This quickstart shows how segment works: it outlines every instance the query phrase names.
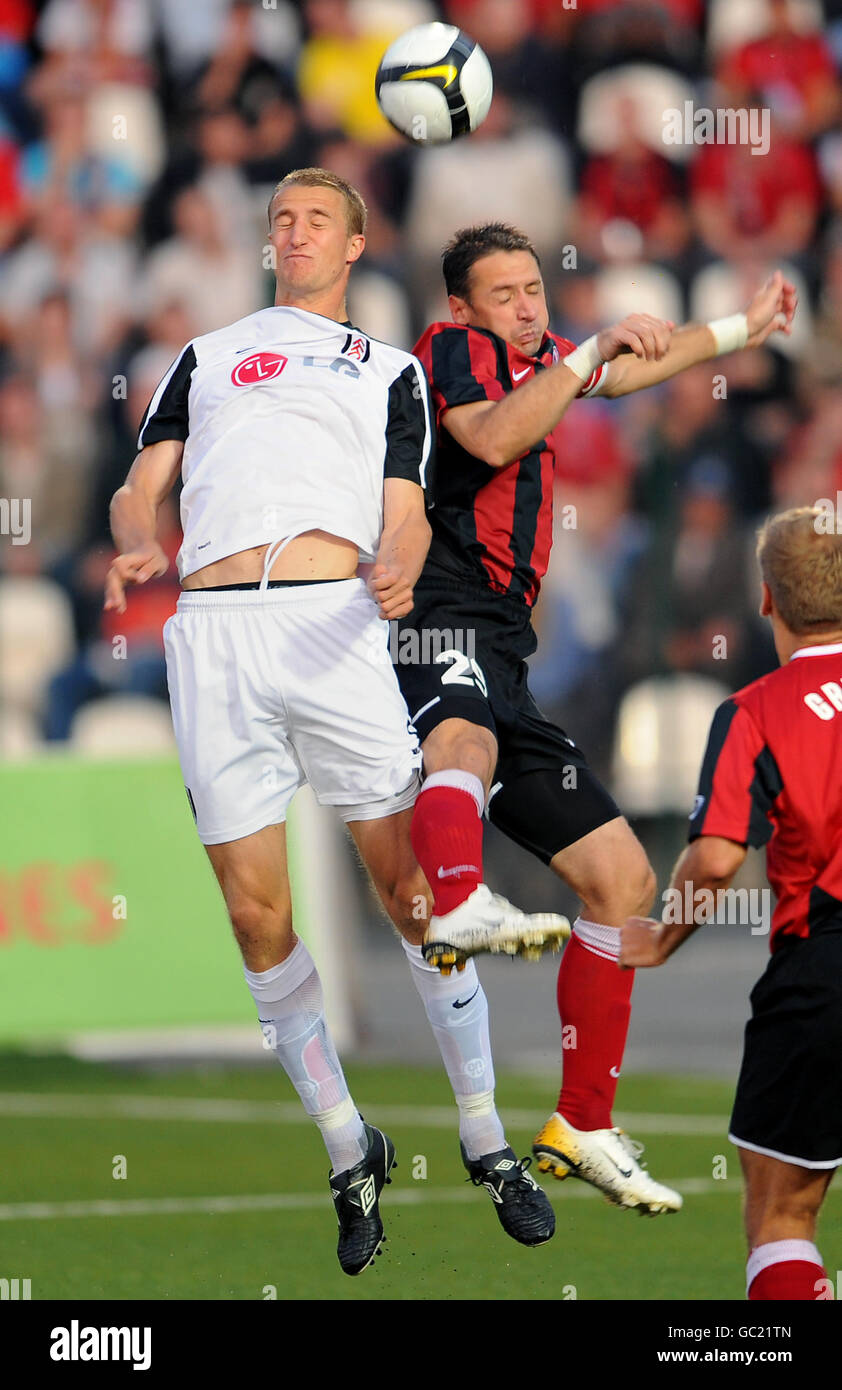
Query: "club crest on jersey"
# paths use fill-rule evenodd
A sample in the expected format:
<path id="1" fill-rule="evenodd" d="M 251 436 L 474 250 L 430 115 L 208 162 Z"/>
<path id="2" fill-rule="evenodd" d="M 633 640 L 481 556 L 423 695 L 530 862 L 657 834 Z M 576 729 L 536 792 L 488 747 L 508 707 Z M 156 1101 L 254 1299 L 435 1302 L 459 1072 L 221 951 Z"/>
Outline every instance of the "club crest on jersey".
<path id="1" fill-rule="evenodd" d="M 359 362 L 366 362 L 370 355 L 370 342 L 363 334 L 349 332 L 342 349 L 342 354 L 350 357 Z"/>
<path id="2" fill-rule="evenodd" d="M 288 362 L 287 356 L 273 352 L 259 351 L 249 355 L 236 364 L 231 373 L 231 380 L 234 385 L 244 387 L 258 384 L 278 377 Z"/>

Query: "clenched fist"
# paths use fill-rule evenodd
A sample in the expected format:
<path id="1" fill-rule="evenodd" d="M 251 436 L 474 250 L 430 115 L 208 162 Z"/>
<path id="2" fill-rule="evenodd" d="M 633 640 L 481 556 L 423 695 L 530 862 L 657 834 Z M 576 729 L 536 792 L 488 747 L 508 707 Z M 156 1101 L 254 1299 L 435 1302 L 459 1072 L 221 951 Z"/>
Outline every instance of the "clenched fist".
<path id="1" fill-rule="evenodd" d="M 642 361 L 659 361 L 669 349 L 672 332 L 675 326 L 673 322 L 659 319 L 647 314 L 631 314 L 617 324 L 601 331 L 597 337 L 597 345 L 603 361 L 611 361 L 624 351 L 630 351 Z"/>

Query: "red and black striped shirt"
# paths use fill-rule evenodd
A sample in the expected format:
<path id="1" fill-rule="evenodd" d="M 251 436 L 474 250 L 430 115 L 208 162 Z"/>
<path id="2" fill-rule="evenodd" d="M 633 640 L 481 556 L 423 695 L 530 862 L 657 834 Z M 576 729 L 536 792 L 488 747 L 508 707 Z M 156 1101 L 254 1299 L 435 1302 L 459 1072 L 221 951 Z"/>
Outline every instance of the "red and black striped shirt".
<path id="1" fill-rule="evenodd" d="M 431 493 L 430 522 L 434 533 L 424 574 L 425 578 L 437 573 L 475 579 L 496 592 L 505 593 L 533 607 L 547 569 L 552 541 L 553 478 L 556 458 L 554 434 L 537 441 L 517 459 L 497 469 L 465 451 L 441 423 L 447 409 L 483 400 L 497 401 L 574 350 L 574 343 L 547 332 L 536 356 L 529 356 L 488 330 L 447 323 L 434 323 L 424 334 L 414 349 L 430 380 L 437 432 L 437 462 Z M 591 394 L 602 383 L 604 365 L 584 384 L 580 395 Z"/>
<path id="2" fill-rule="evenodd" d="M 689 834 L 691 841 L 700 835 L 713 835 L 756 847 L 767 844 L 767 874 L 778 900 L 772 920 L 771 949 L 785 936 L 805 937 L 829 921 L 842 927 L 842 643 L 801 648 L 787 664 L 740 690 L 719 707 L 712 724 Z"/>

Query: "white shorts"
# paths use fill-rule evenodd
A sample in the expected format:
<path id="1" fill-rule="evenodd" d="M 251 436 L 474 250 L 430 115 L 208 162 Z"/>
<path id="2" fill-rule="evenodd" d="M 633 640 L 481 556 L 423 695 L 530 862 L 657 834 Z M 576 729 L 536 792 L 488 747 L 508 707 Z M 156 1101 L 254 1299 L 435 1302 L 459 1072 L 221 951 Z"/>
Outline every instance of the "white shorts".
<path id="1" fill-rule="evenodd" d="M 211 845 L 234 840 L 285 820 L 290 801 L 300 785 L 310 783 L 320 803 L 339 807 L 345 821 L 378 818 L 411 807 L 418 792 L 421 751 L 388 654 L 388 630 L 362 580 L 355 579 L 264 590 L 184 591 L 179 598 L 176 612 L 164 626 L 169 692 L 182 771 L 201 841 Z"/>

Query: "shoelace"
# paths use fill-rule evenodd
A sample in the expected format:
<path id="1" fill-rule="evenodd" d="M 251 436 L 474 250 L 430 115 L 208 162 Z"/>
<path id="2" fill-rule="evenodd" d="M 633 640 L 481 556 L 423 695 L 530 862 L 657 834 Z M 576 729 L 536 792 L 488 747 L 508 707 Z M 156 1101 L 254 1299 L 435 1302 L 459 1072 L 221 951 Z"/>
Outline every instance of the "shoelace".
<path id="1" fill-rule="evenodd" d="M 620 1129 L 614 1131 L 622 1146 L 629 1155 L 645 1171 L 646 1165 L 640 1162 L 640 1160 L 645 1150 L 644 1144 L 631 1138 L 626 1132 Z"/>

